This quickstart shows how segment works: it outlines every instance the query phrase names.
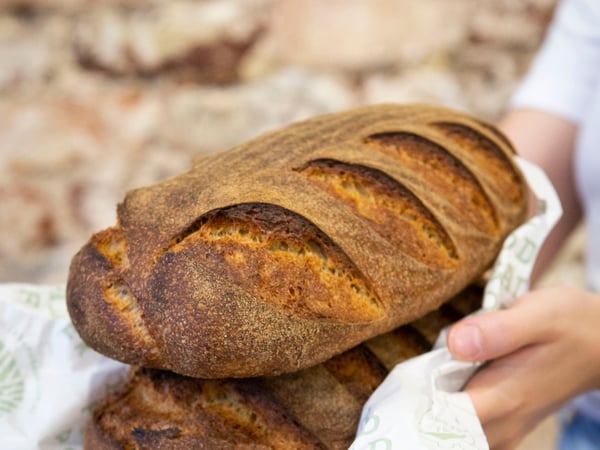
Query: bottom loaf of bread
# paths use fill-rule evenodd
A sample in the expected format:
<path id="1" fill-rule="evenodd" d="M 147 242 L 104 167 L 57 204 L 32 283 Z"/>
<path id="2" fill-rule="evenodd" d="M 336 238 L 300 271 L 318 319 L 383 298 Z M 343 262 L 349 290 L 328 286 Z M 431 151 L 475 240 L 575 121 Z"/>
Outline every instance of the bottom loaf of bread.
<path id="1" fill-rule="evenodd" d="M 478 286 L 470 286 L 439 309 L 414 322 L 372 339 L 321 364 L 298 372 L 275 377 L 211 380 L 191 378 L 156 369 L 132 368 L 128 380 L 121 389 L 107 397 L 95 410 L 85 430 L 84 449 L 170 449 L 346 449 L 353 442 L 363 405 L 394 365 L 429 350 L 442 328 L 480 307 L 482 291 Z"/>

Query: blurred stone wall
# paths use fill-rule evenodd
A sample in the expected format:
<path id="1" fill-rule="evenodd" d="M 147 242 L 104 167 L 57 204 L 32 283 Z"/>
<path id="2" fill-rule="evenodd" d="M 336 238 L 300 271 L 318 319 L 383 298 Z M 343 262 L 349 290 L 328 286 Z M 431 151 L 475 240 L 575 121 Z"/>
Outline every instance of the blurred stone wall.
<path id="1" fill-rule="evenodd" d="M 540 43 L 555 6 L 554 0 L 157 0 L 0 0 L 0 281 L 64 282 L 70 257 L 93 232 L 115 223 L 115 207 L 127 189 L 144 185 L 186 170 L 194 154 L 223 150 L 260 133 L 306 117 L 369 103 L 426 101 L 462 109 L 490 121 L 497 119 Z"/>

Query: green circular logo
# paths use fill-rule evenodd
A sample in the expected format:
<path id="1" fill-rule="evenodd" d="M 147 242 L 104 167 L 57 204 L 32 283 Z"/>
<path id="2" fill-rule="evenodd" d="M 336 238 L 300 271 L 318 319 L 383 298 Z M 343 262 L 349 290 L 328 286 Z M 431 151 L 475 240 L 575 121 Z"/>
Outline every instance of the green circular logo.
<path id="1" fill-rule="evenodd" d="M 4 343 L 0 342 L 0 416 L 4 415 L 14 410 L 21 402 L 24 396 L 24 378 L 17 365 L 17 361 L 11 353 L 7 351 Z"/>

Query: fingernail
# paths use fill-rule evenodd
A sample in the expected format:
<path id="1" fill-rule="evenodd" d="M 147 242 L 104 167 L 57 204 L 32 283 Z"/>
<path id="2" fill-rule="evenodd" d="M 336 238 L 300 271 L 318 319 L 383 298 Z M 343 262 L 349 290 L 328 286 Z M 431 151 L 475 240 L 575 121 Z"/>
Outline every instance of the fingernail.
<path id="1" fill-rule="evenodd" d="M 474 360 L 481 356 L 482 352 L 482 334 L 479 326 L 466 324 L 464 325 L 460 325 L 451 332 L 451 347 L 455 356 L 461 359 L 465 359 Z"/>

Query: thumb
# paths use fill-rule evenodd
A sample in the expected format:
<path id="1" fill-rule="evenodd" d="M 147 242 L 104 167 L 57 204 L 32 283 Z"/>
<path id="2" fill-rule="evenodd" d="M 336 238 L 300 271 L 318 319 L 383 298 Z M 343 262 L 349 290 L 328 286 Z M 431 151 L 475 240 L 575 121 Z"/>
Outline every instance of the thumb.
<path id="1" fill-rule="evenodd" d="M 470 361 L 487 360 L 486 354 L 489 352 L 487 348 L 484 350 L 484 337 L 479 321 L 472 319 L 466 319 L 451 327 L 447 337 L 447 344 L 450 351 L 454 357 L 460 360 Z M 489 335 L 485 339 L 489 342 Z"/>
<path id="2" fill-rule="evenodd" d="M 537 320 L 536 311 L 531 308 L 533 304 L 529 301 L 518 301 L 510 309 L 483 313 L 466 318 L 451 327 L 447 339 L 448 348 L 457 359 L 469 361 L 480 361 L 498 358 L 513 352 L 525 346 L 539 341 L 546 333 L 544 321 Z"/>

